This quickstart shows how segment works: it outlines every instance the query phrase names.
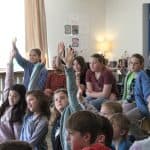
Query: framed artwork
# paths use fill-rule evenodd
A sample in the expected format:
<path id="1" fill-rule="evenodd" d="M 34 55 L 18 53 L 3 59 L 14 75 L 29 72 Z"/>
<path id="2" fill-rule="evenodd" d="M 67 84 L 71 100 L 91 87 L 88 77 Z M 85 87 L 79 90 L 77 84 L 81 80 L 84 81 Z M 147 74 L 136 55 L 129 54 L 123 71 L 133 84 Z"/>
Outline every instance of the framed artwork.
<path id="1" fill-rule="evenodd" d="M 71 34 L 71 25 L 64 25 L 64 33 L 67 34 Z"/>
<path id="2" fill-rule="evenodd" d="M 72 35 L 78 35 L 79 33 L 79 26 L 77 25 L 72 25 Z"/>
<path id="3" fill-rule="evenodd" d="M 79 47 L 79 38 L 72 38 L 72 47 Z"/>

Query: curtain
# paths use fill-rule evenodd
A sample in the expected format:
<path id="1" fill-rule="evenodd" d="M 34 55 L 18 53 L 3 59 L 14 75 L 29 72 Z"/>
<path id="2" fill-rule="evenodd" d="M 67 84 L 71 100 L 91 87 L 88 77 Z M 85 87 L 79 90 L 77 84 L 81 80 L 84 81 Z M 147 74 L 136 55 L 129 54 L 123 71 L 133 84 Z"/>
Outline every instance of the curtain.
<path id="1" fill-rule="evenodd" d="M 29 50 L 33 48 L 40 48 L 43 53 L 45 56 L 47 64 L 48 64 L 48 53 L 47 36 L 46 20 L 45 9 L 44 0 L 24 0 L 25 4 L 25 37 L 26 43 L 25 45 L 27 54 Z"/>

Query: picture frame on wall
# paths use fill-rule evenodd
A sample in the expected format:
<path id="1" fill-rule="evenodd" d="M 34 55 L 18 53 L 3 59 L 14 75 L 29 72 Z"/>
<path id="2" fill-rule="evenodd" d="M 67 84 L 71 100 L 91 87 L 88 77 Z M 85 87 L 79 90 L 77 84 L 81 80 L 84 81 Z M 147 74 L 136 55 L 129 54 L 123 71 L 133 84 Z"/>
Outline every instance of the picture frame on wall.
<path id="1" fill-rule="evenodd" d="M 71 25 L 64 25 L 64 33 L 67 35 L 71 34 Z"/>
<path id="2" fill-rule="evenodd" d="M 79 38 L 72 38 L 72 47 L 79 47 Z"/>
<path id="3" fill-rule="evenodd" d="M 79 33 L 79 25 L 72 25 L 72 35 L 78 35 Z"/>

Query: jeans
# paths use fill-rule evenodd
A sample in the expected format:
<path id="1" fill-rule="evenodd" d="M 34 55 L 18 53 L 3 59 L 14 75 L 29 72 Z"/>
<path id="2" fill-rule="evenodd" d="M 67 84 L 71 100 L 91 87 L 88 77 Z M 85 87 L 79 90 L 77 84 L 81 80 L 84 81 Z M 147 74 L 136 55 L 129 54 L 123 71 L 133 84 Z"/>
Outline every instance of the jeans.
<path id="1" fill-rule="evenodd" d="M 98 111 L 100 111 L 101 105 L 102 103 L 106 101 L 106 98 L 101 98 L 103 97 L 99 98 L 87 97 L 86 98 L 86 99 L 88 102 L 89 103 L 95 107 Z"/>

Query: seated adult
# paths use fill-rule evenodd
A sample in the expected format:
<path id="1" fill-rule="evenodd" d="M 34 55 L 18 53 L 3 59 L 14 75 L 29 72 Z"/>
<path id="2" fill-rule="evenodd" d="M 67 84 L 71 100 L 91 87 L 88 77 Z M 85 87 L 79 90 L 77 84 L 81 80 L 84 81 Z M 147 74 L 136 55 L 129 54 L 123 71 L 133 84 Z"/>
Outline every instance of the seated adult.
<path id="1" fill-rule="evenodd" d="M 87 88 L 86 90 L 87 100 L 99 110 L 102 103 L 107 100 L 109 99 L 112 100 L 116 100 L 118 95 L 118 94 L 115 77 L 114 76 L 111 70 L 109 70 L 106 66 L 105 61 L 106 63 L 104 56 L 99 54 L 94 54 L 90 57 L 89 66 L 90 64 L 90 69 L 87 71 L 86 76 L 86 82 Z"/>

